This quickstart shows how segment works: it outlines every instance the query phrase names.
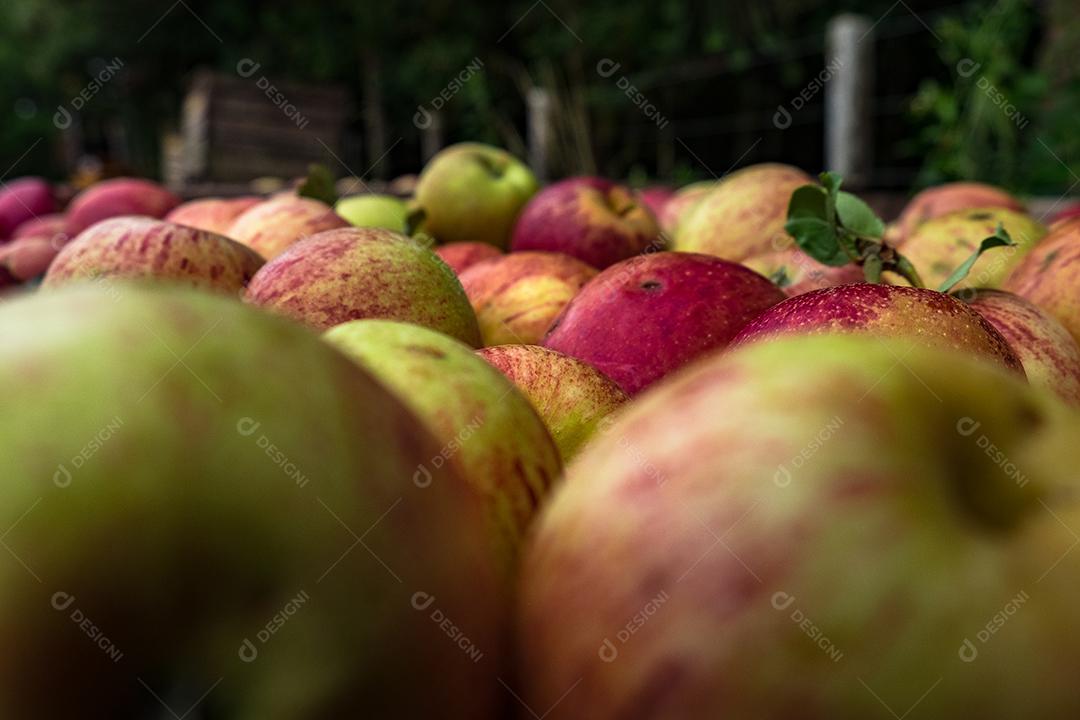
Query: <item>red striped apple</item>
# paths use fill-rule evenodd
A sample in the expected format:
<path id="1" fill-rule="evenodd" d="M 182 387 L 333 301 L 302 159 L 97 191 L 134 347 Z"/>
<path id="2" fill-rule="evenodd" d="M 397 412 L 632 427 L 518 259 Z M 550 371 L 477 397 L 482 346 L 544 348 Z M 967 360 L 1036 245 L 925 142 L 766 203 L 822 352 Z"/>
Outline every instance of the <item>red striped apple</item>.
<path id="1" fill-rule="evenodd" d="M 311 198 L 283 194 L 254 205 L 236 217 L 227 230 L 226 235 L 250 247 L 267 260 L 275 258 L 296 242 L 324 231 L 350 227 L 349 223 L 339 216 L 326 204 Z"/>
<path id="2" fill-rule="evenodd" d="M 257 196 L 245 196 L 234 198 L 206 198 L 189 201 L 177 206 L 164 217 L 166 221 L 212 232 L 228 236 L 229 229 L 236 218 L 248 209 L 262 202 L 262 198 Z"/>
<path id="3" fill-rule="evenodd" d="M 487 243 L 473 242 L 457 242 L 435 247 L 434 252 L 458 275 L 468 268 L 482 261 L 498 257 L 503 254 L 501 250 Z"/>
<path id="4" fill-rule="evenodd" d="M 905 206 L 896 223 L 897 233 L 901 241 L 910 236 L 921 224 L 938 217 L 959 211 L 980 208 L 1001 208 L 1019 213 L 1026 212 L 1023 203 L 1002 189 L 994 186 L 975 182 L 953 182 L 931 187 L 916 194 Z"/>
<path id="5" fill-rule="evenodd" d="M 1024 297 L 1052 315 L 1065 326 L 1076 341 L 1080 344 L 1080 222 L 1069 221 L 1062 224 L 1034 248 L 1012 272 L 1005 282 L 1003 288 Z"/>

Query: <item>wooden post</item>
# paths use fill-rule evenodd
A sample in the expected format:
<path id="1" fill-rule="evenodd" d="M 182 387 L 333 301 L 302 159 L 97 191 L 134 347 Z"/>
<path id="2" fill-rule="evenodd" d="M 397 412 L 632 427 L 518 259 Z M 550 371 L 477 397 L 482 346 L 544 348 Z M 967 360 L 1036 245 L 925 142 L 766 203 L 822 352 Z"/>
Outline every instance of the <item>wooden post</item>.
<path id="1" fill-rule="evenodd" d="M 546 182 L 548 174 L 550 154 L 551 128 L 550 122 L 551 100 L 549 92 L 545 89 L 537 87 L 529 88 L 526 99 L 528 114 L 528 156 L 529 164 L 540 182 Z"/>
<path id="2" fill-rule="evenodd" d="M 422 163 L 426 164 L 443 146 L 442 112 L 438 110 L 425 111 L 427 113 L 424 124 L 420 126 Z"/>
<path id="3" fill-rule="evenodd" d="M 868 186 L 872 179 L 872 102 L 874 61 L 872 23 L 867 17 L 853 14 L 842 14 L 831 19 L 827 26 L 825 73 L 832 75 L 825 85 L 825 145 L 826 169 L 839 173 L 844 177 L 845 186 L 855 188 Z"/>

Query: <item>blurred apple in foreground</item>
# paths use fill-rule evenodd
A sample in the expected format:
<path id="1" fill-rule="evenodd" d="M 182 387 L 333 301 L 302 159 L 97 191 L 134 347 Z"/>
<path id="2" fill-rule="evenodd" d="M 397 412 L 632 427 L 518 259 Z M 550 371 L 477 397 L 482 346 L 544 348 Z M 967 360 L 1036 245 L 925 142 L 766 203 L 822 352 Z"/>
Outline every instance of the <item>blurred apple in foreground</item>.
<path id="1" fill-rule="evenodd" d="M 679 224 L 688 212 L 717 185 L 717 181 L 700 181 L 683 187 L 677 190 L 672 197 L 667 200 L 657 214 L 657 218 L 661 229 L 669 242 L 676 236 Z"/>
<path id="2" fill-rule="evenodd" d="M 408 207 L 404 201 L 394 196 L 374 194 L 363 194 L 340 198 L 334 206 L 335 212 L 353 226 L 360 227 L 375 227 L 388 229 L 401 233 L 407 233 Z"/>
<path id="3" fill-rule="evenodd" d="M 781 250 L 794 246 L 794 241 L 784 230 L 790 196 L 795 189 L 815 181 L 800 169 L 787 165 L 769 163 L 745 167 L 725 177 L 698 202 L 678 224 L 673 250 L 704 253 L 737 262 L 767 252 Z"/>
<path id="4" fill-rule="evenodd" d="M 1080 613 L 1072 591 L 1080 581 L 1080 553 L 1070 553 L 1076 542 L 1080 419 L 1075 412 L 1015 376 L 969 356 L 885 339 L 831 336 L 782 339 L 710 358 L 628 406 L 610 429 L 581 455 L 538 523 L 524 562 L 518 629 L 523 701 L 555 720 L 698 720 L 702 718 L 880 718 L 891 708 L 923 718 L 1073 718 L 1080 715 L 1074 677 L 1060 669 L 1080 664 Z"/>
<path id="5" fill-rule="evenodd" d="M 259 203 L 240 214 L 229 227 L 226 235 L 250 247 L 268 260 L 278 256 L 294 243 L 321 232 L 350 226 L 348 222 L 333 212 L 329 206 L 315 199 L 287 194 L 283 194 Z"/>
<path id="6" fill-rule="evenodd" d="M 471 242 L 459 242 L 435 247 L 434 252 L 458 275 L 468 268 L 484 260 L 495 258 L 503 254 L 501 250 L 487 243 Z"/>
<path id="7" fill-rule="evenodd" d="M 704 353 L 725 347 L 749 320 L 787 297 L 767 279 L 742 266 L 699 253 L 661 252 L 629 259 L 608 268 L 587 283 L 556 320 L 542 345 L 589 363 L 617 383 L 628 395 L 633 395 Z"/>
<path id="8" fill-rule="evenodd" d="M 600 424 L 626 402 L 627 396 L 616 384 L 591 365 L 549 349 L 533 345 L 510 344 L 480 349 L 476 353 L 510 379 L 524 394 L 536 409 L 553 436 L 564 462 L 569 462 L 595 434 Z"/>
<path id="9" fill-rule="evenodd" d="M 120 216 L 146 216 L 152 218 L 162 218 L 181 202 L 180 198 L 161 185 L 148 180 L 136 178 L 115 178 L 97 183 L 79 193 L 71 202 L 66 212 L 67 224 L 66 233 L 73 238 L 92 225 L 103 220 Z"/>
<path id="10" fill-rule="evenodd" d="M 495 718 L 503 601 L 483 535 L 480 508 L 450 467 L 432 468 L 432 481 L 423 489 L 411 481 L 416 467 L 439 453 L 439 445 L 401 403 L 366 373 L 303 329 L 223 297 L 186 290 L 124 286 L 117 294 L 92 286 L 18 299 L 0 306 L 0 392 L 9 411 L 0 415 L 0 498 L 10 562 L 0 564 L 4 593 L 0 631 L 21 649 L 0 675 L 0 712 L 5 718 L 160 718 L 164 705 L 201 717 L 306 719 L 336 717 Z M 444 616 L 454 624 L 453 638 L 439 624 Z"/>
<path id="11" fill-rule="evenodd" d="M 463 242 L 484 242 L 500 248 L 507 248 L 516 219 L 523 206 L 536 192 L 538 185 L 532 171 L 522 162 L 505 150 L 480 143 L 460 143 L 443 149 L 431 159 L 421 174 L 416 189 L 416 202 L 426 215 L 421 228 L 442 243 Z"/>
<path id="12" fill-rule="evenodd" d="M 188 201 L 176 207 L 164 217 L 166 221 L 216 233 L 226 235 L 236 218 L 250 208 L 262 202 L 263 198 L 256 196 L 245 196 L 234 198 L 206 198 Z"/>
<path id="13" fill-rule="evenodd" d="M 522 251 L 476 263 L 460 274 L 460 281 L 476 314 L 484 346 L 516 343 L 537 344 L 541 342 L 555 318 L 589 280 L 597 275 L 595 268 L 562 253 Z"/>
<path id="14" fill-rule="evenodd" d="M 228 293 L 240 293 L 263 263 L 262 258 L 245 246 L 218 234 L 144 217 L 119 217 L 103 221 L 89 228 L 63 247 L 49 266 L 42 287 L 52 288 L 80 281 L 100 279 L 158 279 Z"/>
<path id="15" fill-rule="evenodd" d="M 514 228 L 511 249 L 516 252 L 530 250 L 562 253 L 576 258 L 598 269 L 602 269 L 614 263 L 645 252 L 649 248 L 658 249 L 659 229 L 654 215 L 629 188 L 599 177 L 573 177 L 546 187 L 530 200 L 522 212 Z"/>
<path id="16" fill-rule="evenodd" d="M 837 267 L 825 265 L 817 261 L 797 247 L 754 256 L 745 260 L 741 264 L 769 278 L 790 296 L 795 296 L 814 290 L 862 281 L 865 275 L 859 265 L 849 264 Z"/>
<path id="17" fill-rule="evenodd" d="M 994 234 L 998 225 L 1002 225 L 1016 244 L 993 249 L 980 257 L 957 288 L 982 287 L 998 287 L 1009 273 L 1046 234 L 1046 228 L 1026 214 L 1007 209 L 987 207 L 960 211 L 940 216 L 922 223 L 901 245 L 901 252 L 918 270 L 926 286 L 934 288 L 942 285 L 957 267 L 970 257 L 984 239 Z"/>
<path id="18" fill-rule="evenodd" d="M 355 319 L 386 319 L 414 323 L 442 332 L 475 347 L 482 343 L 475 315 L 457 277 L 434 253 L 411 239 L 388 230 L 375 228 L 346 228 L 318 234 L 296 244 L 264 266 L 249 283 L 246 300 L 321 330 Z"/>
<path id="19" fill-rule="evenodd" d="M 1024 297 L 1052 315 L 1067 329 L 1076 341 L 1080 344 L 1080 222 L 1070 221 L 1062 224 L 1038 244 L 1012 272 L 1005 282 L 1003 288 Z"/>
<path id="20" fill-rule="evenodd" d="M 899 240 L 905 240 L 922 224 L 929 220 L 959 211 L 980 208 L 1000 208 L 1023 214 L 1025 210 L 1023 203 L 1002 189 L 986 184 L 974 182 L 952 182 L 930 187 L 916 194 L 905 206 L 896 223 Z"/>
<path id="21" fill-rule="evenodd" d="M 505 377 L 474 354 L 473 349 L 445 335 L 413 324 L 379 320 L 355 320 L 330 329 L 323 338 L 353 359 L 398 396 L 442 445 L 442 451 L 425 459 L 412 476 L 420 486 L 432 481 L 431 470 L 450 463 L 482 500 L 486 512 L 489 543 L 508 582 L 512 581 L 521 540 L 535 513 L 562 471 L 562 464 L 550 433 L 527 399 Z"/>
<path id="22" fill-rule="evenodd" d="M 56 204 L 50 185 L 43 178 L 23 177 L 4 183 L 0 177 L 0 242 L 13 237 L 18 228 L 36 218 L 53 213 L 56 209 Z"/>
<path id="23" fill-rule="evenodd" d="M 860 283 L 814 291 L 788 299 L 764 312 L 745 326 L 734 341 L 735 345 L 752 343 L 782 335 L 840 333 L 866 334 L 876 337 L 906 337 L 908 348 L 922 345 L 951 349 L 982 357 L 1000 366 L 1023 374 L 1022 363 L 1007 341 L 986 319 L 957 299 L 937 291 L 887 285 Z"/>
<path id="24" fill-rule="evenodd" d="M 1062 324 L 1032 303 L 1014 294 L 1000 290 L 982 289 L 962 291 L 955 294 L 991 323 L 1007 340 L 1021 361 L 1029 381 L 1033 386 L 1046 388 L 1071 404 L 1080 406 L 1080 348 Z"/>

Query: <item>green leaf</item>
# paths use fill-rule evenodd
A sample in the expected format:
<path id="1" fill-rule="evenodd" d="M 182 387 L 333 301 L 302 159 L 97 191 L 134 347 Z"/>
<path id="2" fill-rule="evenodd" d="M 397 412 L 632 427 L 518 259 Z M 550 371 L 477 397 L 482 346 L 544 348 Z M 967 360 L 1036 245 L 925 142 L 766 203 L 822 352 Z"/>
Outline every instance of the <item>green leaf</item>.
<path id="1" fill-rule="evenodd" d="M 965 262 L 960 265 L 938 289 L 941 292 L 948 292 L 966 277 L 980 256 L 988 250 L 998 247 L 1017 245 L 1000 222 L 993 236 L 983 239 L 979 246 Z"/>
<path id="2" fill-rule="evenodd" d="M 820 174 L 819 178 L 822 186 L 829 195 L 836 195 L 842 183 L 843 178 L 840 174 L 826 171 Z"/>
<path id="3" fill-rule="evenodd" d="M 860 237 L 881 239 L 884 233 L 885 227 L 884 223 L 863 200 L 850 193 L 841 191 L 836 194 L 836 212 L 843 227 Z"/>
<path id="4" fill-rule="evenodd" d="M 338 198 L 335 185 L 335 179 L 329 168 L 322 164 L 316 163 L 309 165 L 309 173 L 307 177 L 298 189 L 297 194 L 301 197 L 306 197 L 322 201 L 333 208 Z"/>
<path id="5" fill-rule="evenodd" d="M 415 207 L 408 211 L 405 224 L 405 235 L 412 236 L 419 234 L 424 222 L 426 219 L 426 211 L 421 207 Z"/>
<path id="6" fill-rule="evenodd" d="M 787 216 L 789 220 L 795 218 L 812 217 L 827 220 L 826 211 L 827 194 L 824 188 L 817 185 L 805 185 L 799 187 L 793 192 L 789 201 Z"/>
<path id="7" fill-rule="evenodd" d="M 787 221 L 785 229 L 795 240 L 798 246 L 807 254 L 819 262 L 832 266 L 841 266 L 847 264 L 851 259 L 840 245 L 834 226 L 825 220 L 817 217 L 796 217 Z"/>

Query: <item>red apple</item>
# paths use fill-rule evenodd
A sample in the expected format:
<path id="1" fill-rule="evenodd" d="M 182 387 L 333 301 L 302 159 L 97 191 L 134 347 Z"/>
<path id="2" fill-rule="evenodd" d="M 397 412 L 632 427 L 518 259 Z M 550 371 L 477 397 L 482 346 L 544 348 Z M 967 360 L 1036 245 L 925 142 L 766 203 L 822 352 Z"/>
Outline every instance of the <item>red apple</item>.
<path id="1" fill-rule="evenodd" d="M 636 193 L 641 202 L 653 213 L 654 217 L 659 218 L 662 210 L 669 200 L 675 196 L 676 191 L 668 186 L 654 185 L 638 190 Z"/>
<path id="2" fill-rule="evenodd" d="M 0 242 L 13 236 L 20 226 L 39 217 L 53 212 L 56 208 L 55 201 L 49 184 L 44 179 L 33 177 L 25 177 L 4 184 L 0 179 Z"/>
<path id="3" fill-rule="evenodd" d="M 774 281 L 791 297 L 815 290 L 845 284 L 860 282 L 864 277 L 863 271 L 856 264 L 849 264 L 838 267 L 829 266 L 818 262 L 798 248 L 790 248 L 754 256 L 743 261 L 742 264 Z"/>
<path id="4" fill-rule="evenodd" d="M 1037 244 L 1014 269 L 1004 283 L 1003 288 L 1024 297 L 1052 315 L 1065 326 L 1076 341 L 1080 344 L 1080 221 L 1068 220 L 1061 223 Z"/>
<path id="5" fill-rule="evenodd" d="M 661 252 L 629 259 L 608 268 L 587 283 L 556 320 L 542 345 L 589 363 L 616 382 L 627 394 L 633 395 L 701 355 L 723 347 L 754 317 L 785 298 L 784 293 L 762 276 L 738 264 L 695 253 Z"/>
<path id="6" fill-rule="evenodd" d="M 738 346 L 782 335 L 850 333 L 889 337 L 903 336 L 918 345 L 950 348 L 978 356 L 1022 374 L 1023 368 L 1020 360 L 1005 338 L 984 318 L 956 298 L 936 291 L 906 287 L 861 283 L 817 290 L 788 299 L 762 313 L 743 328 L 731 344 Z"/>
<path id="7" fill-rule="evenodd" d="M 253 206 L 239 215 L 228 228 L 226 235 L 250 247 L 268 260 L 277 257 L 295 242 L 324 231 L 352 227 L 349 223 L 339 216 L 325 203 L 311 198 L 301 197 L 289 193 L 276 196 Z"/>
<path id="8" fill-rule="evenodd" d="M 435 253 L 457 274 L 461 274 L 464 270 L 481 261 L 501 256 L 503 252 L 498 248 L 490 244 L 481 242 L 454 242 L 434 248 Z"/>
<path id="9" fill-rule="evenodd" d="M 1022 203 L 1002 189 L 986 184 L 974 182 L 953 182 L 928 188 L 915 195 L 904 208 L 896 223 L 898 238 L 902 241 L 912 234 L 916 228 L 924 222 L 953 212 L 976 208 L 1003 208 L 1023 213 L 1025 209 Z"/>
<path id="10" fill-rule="evenodd" d="M 180 199 L 164 187 L 151 181 L 137 178 L 115 178 L 95 184 L 78 194 L 72 201 L 67 211 L 67 224 L 66 231 L 72 238 L 97 222 L 113 217 L 135 215 L 161 218 L 180 203 Z"/>
<path id="11" fill-rule="evenodd" d="M 638 200 L 630 189 L 602 178 L 578 177 L 561 181 L 542 190 L 525 206 L 514 228 L 511 246 L 512 251 L 534 250 L 564 253 L 600 269 L 643 252 L 657 244 L 659 235 L 658 223 L 646 206 Z"/>
<path id="12" fill-rule="evenodd" d="M 207 198 L 188 201 L 174 208 L 164 219 L 170 222 L 226 235 L 234 220 L 246 210 L 263 201 L 259 196 L 245 196 L 234 198 Z"/>

